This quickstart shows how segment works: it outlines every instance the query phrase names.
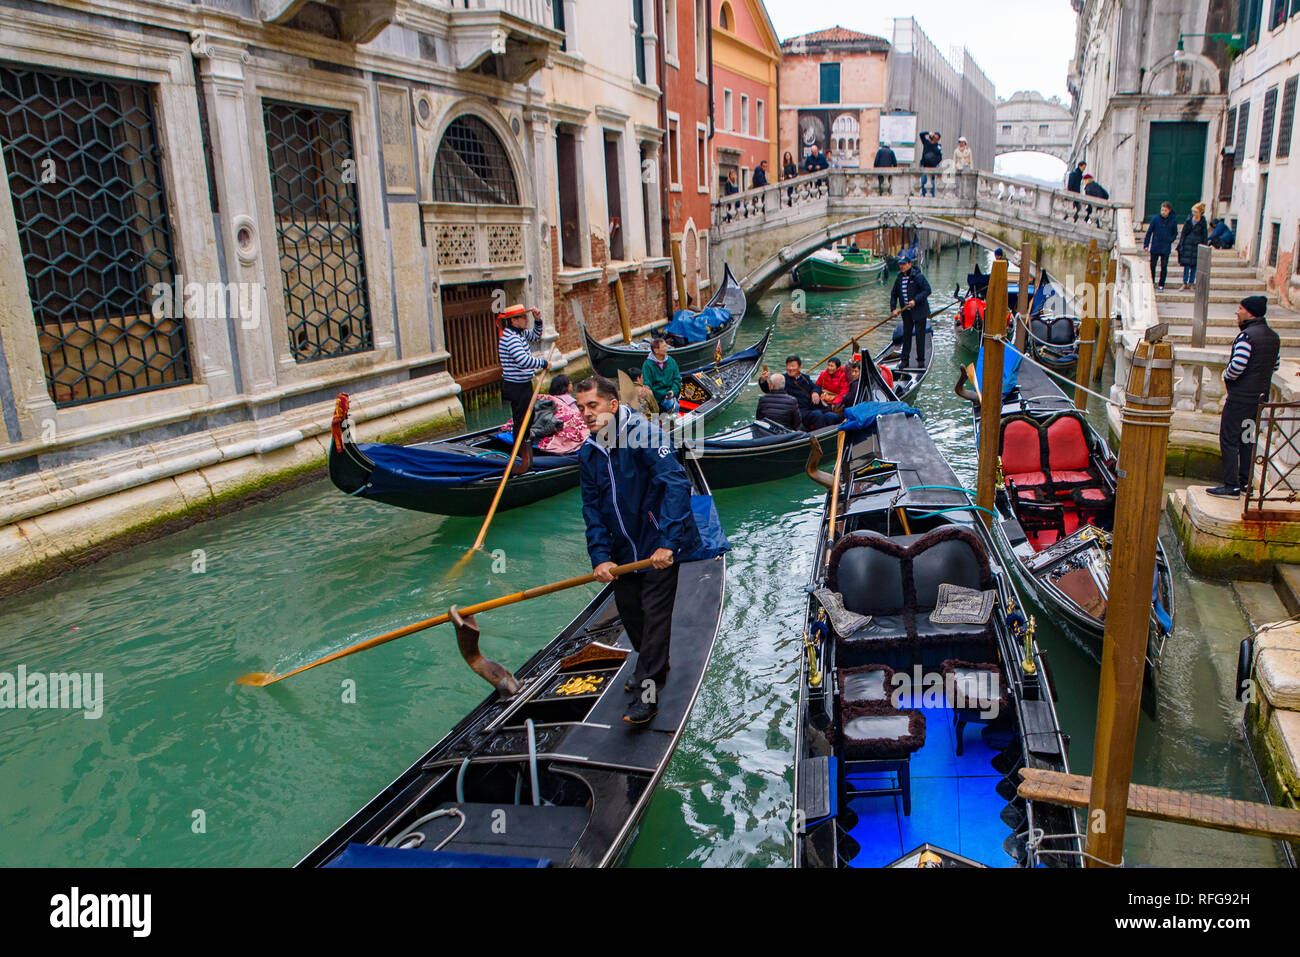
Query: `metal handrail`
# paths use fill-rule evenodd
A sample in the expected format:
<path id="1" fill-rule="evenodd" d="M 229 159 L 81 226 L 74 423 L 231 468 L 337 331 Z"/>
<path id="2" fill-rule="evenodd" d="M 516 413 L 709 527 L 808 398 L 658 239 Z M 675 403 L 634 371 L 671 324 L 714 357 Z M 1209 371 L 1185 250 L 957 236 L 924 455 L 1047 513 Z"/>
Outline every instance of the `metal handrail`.
<path id="1" fill-rule="evenodd" d="M 1300 510 L 1281 510 L 1268 508 L 1268 504 L 1300 504 L 1300 401 L 1285 402 L 1261 402 L 1255 421 L 1255 453 L 1250 474 L 1250 482 L 1245 495 L 1242 518 L 1247 521 L 1277 521 L 1300 520 Z"/>

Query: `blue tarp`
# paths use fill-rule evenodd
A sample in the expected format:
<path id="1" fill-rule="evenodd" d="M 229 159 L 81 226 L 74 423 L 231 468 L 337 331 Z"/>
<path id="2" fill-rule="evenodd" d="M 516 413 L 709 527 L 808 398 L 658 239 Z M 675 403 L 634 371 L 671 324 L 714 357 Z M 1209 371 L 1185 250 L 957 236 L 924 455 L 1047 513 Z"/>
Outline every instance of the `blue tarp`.
<path id="1" fill-rule="evenodd" d="M 1153 580 L 1153 591 L 1152 596 L 1154 613 L 1160 626 L 1168 636 L 1172 631 L 1173 625 L 1173 620 L 1168 611 L 1164 609 L 1159 599 L 1159 573 L 1157 568 L 1155 577 Z"/>
<path id="2" fill-rule="evenodd" d="M 715 332 L 729 322 L 731 317 L 728 310 L 711 306 L 699 313 L 693 313 L 688 310 L 678 311 L 671 322 L 664 329 L 664 333 L 682 337 L 692 344 L 705 341 L 711 332 Z"/>
<path id="3" fill-rule="evenodd" d="M 375 466 L 365 491 L 368 495 L 417 490 L 429 486 L 461 486 L 501 476 L 508 460 L 505 454 L 479 458 L 434 449 L 378 444 L 357 446 Z M 535 465 L 545 464 L 551 468 L 578 462 L 576 456 L 534 456 Z"/>
<path id="4" fill-rule="evenodd" d="M 878 417 L 891 414 L 904 414 L 910 416 L 921 416 L 920 411 L 902 402 L 864 402 L 845 409 L 845 419 L 839 430 L 852 433 L 863 431 L 872 427 Z"/>
<path id="5" fill-rule="evenodd" d="M 371 846 L 353 843 L 324 867 L 331 868 L 389 869 L 400 868 L 544 868 L 550 865 L 551 859 L 412 849 Z"/>
<path id="6" fill-rule="evenodd" d="M 1003 394 L 1004 398 L 1018 387 L 1018 373 L 1023 357 L 1013 346 L 1005 343 L 1004 348 L 1003 373 Z M 975 365 L 977 381 L 973 384 L 982 391 L 984 350 L 982 346 Z"/>
<path id="7" fill-rule="evenodd" d="M 692 511 L 702 542 L 701 548 L 690 556 L 680 559 L 681 562 L 701 561 L 716 558 L 730 551 L 730 546 L 722 527 L 713 498 L 709 495 L 692 495 L 691 500 Z"/>

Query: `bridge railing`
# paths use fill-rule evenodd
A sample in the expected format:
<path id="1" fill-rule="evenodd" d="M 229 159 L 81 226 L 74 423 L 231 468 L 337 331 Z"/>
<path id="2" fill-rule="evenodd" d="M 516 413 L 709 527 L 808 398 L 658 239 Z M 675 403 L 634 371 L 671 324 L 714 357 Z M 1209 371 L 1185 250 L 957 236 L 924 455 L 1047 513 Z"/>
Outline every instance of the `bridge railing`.
<path id="1" fill-rule="evenodd" d="M 1110 236 L 1115 233 L 1117 212 L 1123 205 L 1022 180 L 981 171 L 928 170 L 909 166 L 875 169 L 835 169 L 804 175 L 778 184 L 725 197 L 713 204 L 713 224 L 715 228 L 737 227 L 746 232 L 826 212 L 830 208 L 856 209 L 898 205 L 901 199 L 914 206 L 965 207 L 972 213 L 982 208 L 1012 219 L 1029 219 L 1045 226 L 1054 221 L 1065 227 L 1081 227 Z"/>

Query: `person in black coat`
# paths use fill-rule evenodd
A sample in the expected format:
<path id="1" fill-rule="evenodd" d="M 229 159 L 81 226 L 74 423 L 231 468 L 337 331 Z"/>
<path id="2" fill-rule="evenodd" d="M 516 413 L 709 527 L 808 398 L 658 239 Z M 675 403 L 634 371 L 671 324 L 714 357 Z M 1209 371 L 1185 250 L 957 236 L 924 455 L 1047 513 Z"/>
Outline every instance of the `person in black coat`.
<path id="1" fill-rule="evenodd" d="M 1100 199 L 1109 200 L 1109 193 L 1089 174 L 1085 174 L 1083 178 L 1084 190 L 1084 194 L 1090 196 Z"/>
<path id="2" fill-rule="evenodd" d="M 1082 191 L 1083 179 L 1086 169 L 1086 163 L 1080 161 L 1076 167 L 1069 173 L 1066 187 L 1068 191 L 1078 193 Z"/>
<path id="3" fill-rule="evenodd" d="M 791 152 L 786 150 L 783 157 L 781 175 L 782 180 L 796 179 L 799 175 L 799 169 Z M 787 188 L 787 203 L 792 206 L 793 187 Z"/>
<path id="4" fill-rule="evenodd" d="M 895 167 L 898 165 L 896 153 L 882 140 L 874 160 L 873 167 L 878 169 Z M 883 176 L 878 176 L 878 191 L 880 195 L 884 195 L 885 180 Z"/>
<path id="5" fill-rule="evenodd" d="M 756 417 L 798 431 L 802 430 L 802 413 L 796 398 L 785 391 L 785 378 L 781 373 L 770 375 L 768 382 L 768 391 L 760 397 L 756 410 Z"/>
<path id="6" fill-rule="evenodd" d="M 802 427 L 810 431 L 834 422 L 834 417 L 823 407 L 820 392 L 810 378 L 802 372 L 802 359 L 798 356 L 789 356 L 786 362 L 786 372 L 783 377 L 784 393 L 794 398 L 799 407 Z M 759 385 L 761 392 L 768 393 L 779 391 L 773 384 L 773 378 L 765 371 L 760 374 Z"/>
<path id="7" fill-rule="evenodd" d="M 1204 217 L 1205 203 L 1198 203 L 1193 206 L 1191 216 L 1184 224 L 1177 245 L 1178 259 L 1183 268 L 1183 290 L 1188 289 L 1195 283 L 1200 245 L 1208 244 L 1208 224 Z"/>
<path id="8" fill-rule="evenodd" d="M 1157 283 L 1157 264 L 1160 268 L 1158 283 L 1158 290 L 1163 291 L 1166 283 L 1169 257 L 1178 235 L 1178 226 L 1171 203 L 1167 201 L 1161 204 L 1160 212 L 1151 218 L 1144 240 L 1144 249 L 1149 249 L 1152 281 Z"/>
<path id="9" fill-rule="evenodd" d="M 767 161 L 763 160 L 755 171 L 752 180 L 751 188 L 757 189 L 765 187 L 769 185 L 767 174 Z"/>
<path id="10" fill-rule="evenodd" d="M 943 161 L 942 148 L 940 144 L 941 136 L 938 132 L 923 131 L 921 135 L 922 153 L 920 162 L 921 168 L 937 169 Z M 930 187 L 930 195 L 934 197 L 938 179 L 937 175 L 929 176 L 923 174 L 921 182 L 921 195 L 925 196 L 925 190 L 928 180 Z"/>
<path id="11" fill-rule="evenodd" d="M 891 317 L 902 316 L 903 322 L 900 369 L 924 368 L 926 355 L 926 330 L 930 313 L 928 298 L 931 293 L 931 288 L 926 278 L 914 264 L 912 254 L 906 250 L 899 258 L 899 275 L 891 292 Z M 913 339 L 916 343 L 917 365 L 913 367 L 910 361 Z"/>

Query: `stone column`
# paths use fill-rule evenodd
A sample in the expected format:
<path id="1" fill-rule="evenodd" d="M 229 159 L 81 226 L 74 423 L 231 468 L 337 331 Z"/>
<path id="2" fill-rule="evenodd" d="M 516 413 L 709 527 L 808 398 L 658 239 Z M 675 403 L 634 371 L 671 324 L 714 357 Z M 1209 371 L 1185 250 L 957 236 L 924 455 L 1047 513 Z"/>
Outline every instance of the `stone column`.
<path id="1" fill-rule="evenodd" d="M 557 182 L 556 139 L 549 115 L 543 110 L 528 110 L 523 117 L 531 131 L 534 213 L 532 235 L 527 244 L 526 254 L 530 261 L 530 294 L 534 303 L 542 310 L 544 318 L 544 334 L 548 339 L 556 333 L 552 238 L 552 226 L 558 227 L 558 202 L 552 202 L 555 191 L 550 185 Z"/>
<path id="2" fill-rule="evenodd" d="M 647 253 L 650 258 L 662 258 L 665 254 L 663 247 L 662 208 L 664 191 L 666 184 L 662 182 L 660 156 L 662 141 L 658 139 L 646 139 L 641 141 L 647 150 L 647 161 L 651 163 L 655 178 L 652 188 L 648 190 L 649 204 L 646 218 L 649 224 L 649 234 L 647 238 Z"/>
<path id="3" fill-rule="evenodd" d="M 242 292 L 251 288 L 259 299 L 256 315 L 230 319 L 244 394 L 253 394 L 277 386 L 276 359 L 267 294 L 267 272 L 262 261 L 255 182 L 249 124 L 260 117 L 251 117 L 243 69 L 250 56 L 243 44 L 212 38 L 201 32 L 194 33 L 192 48 L 197 61 L 208 114 L 207 121 L 220 212 L 215 217 L 227 283 L 235 283 Z M 272 274 L 279 281 L 278 267 Z M 274 222 L 263 225 L 274 230 Z"/>

